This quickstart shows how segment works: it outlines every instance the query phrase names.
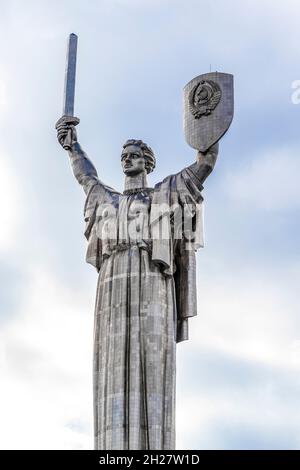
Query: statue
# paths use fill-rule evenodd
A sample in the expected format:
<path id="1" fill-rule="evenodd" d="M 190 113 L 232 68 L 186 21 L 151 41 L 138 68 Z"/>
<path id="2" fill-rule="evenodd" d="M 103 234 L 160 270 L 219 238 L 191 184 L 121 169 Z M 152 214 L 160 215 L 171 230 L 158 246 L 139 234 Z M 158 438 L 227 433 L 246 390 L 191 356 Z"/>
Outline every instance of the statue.
<path id="1" fill-rule="evenodd" d="M 80 145 L 75 127 L 80 120 L 65 114 L 56 123 L 58 141 L 68 152 L 74 175 L 86 194 L 84 213 L 86 227 L 85 234 L 88 244 L 86 260 L 96 268 L 98 276 L 95 310 L 93 368 L 95 450 L 130 449 L 175 449 L 175 407 L 176 343 L 188 339 L 188 318 L 197 314 L 196 299 L 195 250 L 203 245 L 201 212 L 203 183 L 213 169 L 218 155 L 218 143 L 214 142 L 204 151 L 198 151 L 196 161 L 176 174 L 168 176 L 152 188 L 147 185 L 147 175 L 155 169 L 156 160 L 153 150 L 141 140 L 130 139 L 123 145 L 120 160 L 125 177 L 124 191 L 120 192 L 106 185 L 99 177 L 95 167 Z M 205 91 L 197 90 L 197 104 L 205 98 Z M 203 108 L 203 114 L 212 112 Z"/>

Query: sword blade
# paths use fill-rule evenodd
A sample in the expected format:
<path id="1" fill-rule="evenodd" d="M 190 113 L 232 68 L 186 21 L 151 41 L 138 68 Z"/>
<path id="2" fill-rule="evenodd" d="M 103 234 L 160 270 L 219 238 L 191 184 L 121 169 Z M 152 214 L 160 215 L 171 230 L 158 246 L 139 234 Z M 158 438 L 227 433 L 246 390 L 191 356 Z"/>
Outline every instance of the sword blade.
<path id="1" fill-rule="evenodd" d="M 76 34 L 72 33 L 69 37 L 66 67 L 65 77 L 64 100 L 63 110 L 63 114 L 67 116 L 74 116 L 74 110 L 75 88 L 76 70 L 77 48 L 77 44 L 78 38 Z"/>

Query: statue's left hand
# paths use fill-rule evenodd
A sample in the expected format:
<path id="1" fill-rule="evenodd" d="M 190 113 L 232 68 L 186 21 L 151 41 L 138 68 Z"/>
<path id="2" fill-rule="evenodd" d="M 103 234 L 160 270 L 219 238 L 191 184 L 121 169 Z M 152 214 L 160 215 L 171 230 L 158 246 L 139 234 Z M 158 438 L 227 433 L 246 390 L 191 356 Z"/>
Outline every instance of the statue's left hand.
<path id="1" fill-rule="evenodd" d="M 219 147 L 219 142 L 217 142 L 210 147 L 204 152 L 203 153 L 199 151 L 198 150 L 198 154 L 205 155 L 205 156 L 209 155 L 213 155 L 217 156 L 218 155 Z"/>
<path id="2" fill-rule="evenodd" d="M 218 155 L 219 147 L 219 143 L 217 142 L 214 144 L 206 150 L 207 151 L 203 153 L 199 151 L 198 150 L 197 159 L 198 163 L 203 164 L 210 166 L 212 170 L 214 166 Z"/>

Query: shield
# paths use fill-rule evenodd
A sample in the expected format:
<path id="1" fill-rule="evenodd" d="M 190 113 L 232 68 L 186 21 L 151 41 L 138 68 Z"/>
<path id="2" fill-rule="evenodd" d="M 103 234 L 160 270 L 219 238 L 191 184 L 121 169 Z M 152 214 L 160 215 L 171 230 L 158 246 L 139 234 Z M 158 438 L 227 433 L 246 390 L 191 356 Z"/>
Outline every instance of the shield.
<path id="1" fill-rule="evenodd" d="M 202 152 L 204 152 L 221 138 L 227 131 L 233 119 L 234 102 L 233 85 L 233 75 L 224 73 L 214 72 L 197 76 L 188 83 L 184 88 L 184 117 L 183 119 L 185 139 L 190 146 Z"/>

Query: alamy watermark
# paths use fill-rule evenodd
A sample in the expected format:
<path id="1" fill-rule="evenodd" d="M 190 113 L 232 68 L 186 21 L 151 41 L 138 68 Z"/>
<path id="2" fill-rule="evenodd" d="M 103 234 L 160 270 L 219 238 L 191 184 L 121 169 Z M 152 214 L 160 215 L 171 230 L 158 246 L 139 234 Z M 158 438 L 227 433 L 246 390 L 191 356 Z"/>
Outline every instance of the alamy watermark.
<path id="1" fill-rule="evenodd" d="M 291 87 L 294 91 L 292 92 L 291 99 L 292 103 L 298 105 L 296 104 L 300 104 L 300 80 L 294 80 L 292 83 Z"/>
<path id="2" fill-rule="evenodd" d="M 182 240 L 186 241 L 186 249 L 193 249 L 194 244 L 202 244 L 202 230 L 198 228 L 202 226 L 202 204 L 186 204 L 182 205 L 178 204 L 169 205 L 168 203 L 156 204 L 152 204 L 150 208 L 138 201 L 134 201 L 130 205 L 125 201 L 118 208 L 112 204 L 102 204 L 98 207 L 95 220 L 97 237 L 103 240 L 113 242 L 113 244 L 132 243 L 138 243 L 143 240 Z"/>

